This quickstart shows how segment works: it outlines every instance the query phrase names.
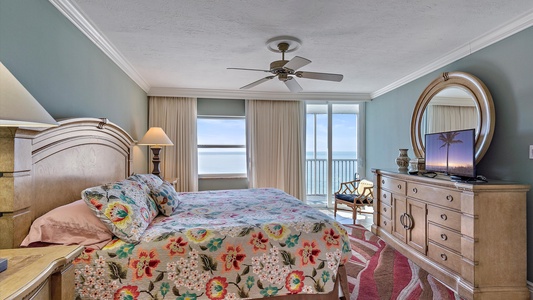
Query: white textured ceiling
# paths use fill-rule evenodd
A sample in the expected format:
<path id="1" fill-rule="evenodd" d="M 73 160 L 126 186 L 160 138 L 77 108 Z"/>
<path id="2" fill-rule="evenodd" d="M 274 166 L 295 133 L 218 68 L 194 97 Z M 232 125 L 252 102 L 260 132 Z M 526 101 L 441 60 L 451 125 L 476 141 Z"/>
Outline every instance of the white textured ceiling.
<path id="1" fill-rule="evenodd" d="M 265 44 L 272 37 L 286 35 L 297 37 L 303 42 L 299 50 L 286 54 L 286 60 L 296 55 L 309 59 L 313 62 L 300 70 L 343 74 L 345 79 L 341 83 L 306 79 L 297 79 L 305 93 L 375 93 L 441 60 L 452 53 L 468 52 L 480 38 L 532 14 L 533 0 L 502 1 L 498 0 L 417 0 L 395 1 L 358 0 L 334 1 L 304 0 L 231 0 L 219 1 L 149 0 L 49 0 L 71 3 L 117 49 L 119 53 L 151 88 L 159 88 L 236 90 L 269 74 L 260 72 L 227 70 L 227 67 L 267 69 L 271 61 L 281 59 L 281 55 L 268 50 Z M 255 91 L 287 92 L 287 87 L 276 79 L 251 89 Z"/>

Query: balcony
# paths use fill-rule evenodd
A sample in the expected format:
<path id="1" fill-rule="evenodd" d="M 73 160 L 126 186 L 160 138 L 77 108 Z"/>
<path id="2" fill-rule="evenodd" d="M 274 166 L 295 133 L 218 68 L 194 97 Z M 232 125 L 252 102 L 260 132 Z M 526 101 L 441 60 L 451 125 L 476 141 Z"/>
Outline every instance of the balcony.
<path id="1" fill-rule="evenodd" d="M 328 176 L 327 163 L 327 159 L 306 159 L 306 191 L 308 203 L 314 206 L 327 206 L 327 180 Z M 353 180 L 355 175 L 357 172 L 357 159 L 332 159 L 332 185 L 330 193 L 333 194 L 338 188 L 341 182 Z"/>

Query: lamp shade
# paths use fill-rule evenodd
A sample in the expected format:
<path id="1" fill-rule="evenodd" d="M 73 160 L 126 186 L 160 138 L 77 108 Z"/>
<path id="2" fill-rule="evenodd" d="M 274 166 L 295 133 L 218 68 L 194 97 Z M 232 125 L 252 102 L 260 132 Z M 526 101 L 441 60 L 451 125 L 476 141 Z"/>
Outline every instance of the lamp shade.
<path id="1" fill-rule="evenodd" d="M 11 73 L 0 61 L 0 126 L 19 127 L 47 127 L 58 126 L 58 124 L 38 102 Z"/>
<path id="2" fill-rule="evenodd" d="M 156 147 L 156 148 L 162 146 L 173 146 L 172 142 L 165 133 L 161 127 L 151 127 L 143 137 L 138 143 L 138 145 L 148 145 Z"/>

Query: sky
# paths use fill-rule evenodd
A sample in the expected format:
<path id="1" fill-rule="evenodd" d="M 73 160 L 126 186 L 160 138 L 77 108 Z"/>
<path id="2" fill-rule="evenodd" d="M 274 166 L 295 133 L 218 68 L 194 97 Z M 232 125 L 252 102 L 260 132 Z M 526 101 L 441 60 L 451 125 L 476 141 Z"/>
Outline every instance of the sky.
<path id="1" fill-rule="evenodd" d="M 245 145 L 245 119 L 228 119 L 220 120 L 222 119 L 201 118 L 197 120 L 198 145 Z"/>
<path id="2" fill-rule="evenodd" d="M 207 118 L 200 118 L 197 123 L 198 137 L 198 145 L 245 145 L 245 119 L 223 119 L 225 120 Z M 357 147 L 356 140 L 356 114 L 334 114 L 332 127 L 333 141 L 333 152 L 355 152 Z M 317 138 L 317 152 L 327 152 L 327 114 L 317 114 L 316 124 Z M 306 143 L 307 151 L 313 151 L 314 135 L 314 114 L 307 114 L 306 131 Z"/>
<path id="3" fill-rule="evenodd" d="M 357 132 L 356 127 L 356 114 L 334 114 L 332 121 L 332 146 L 333 152 L 355 152 L 357 148 L 356 137 Z M 327 138 L 328 128 L 327 115 L 323 114 L 317 114 L 316 122 L 317 140 L 316 138 L 317 148 L 317 152 L 327 152 Z M 306 143 L 307 151 L 313 151 L 314 135 L 313 114 L 308 114 L 307 122 Z"/>

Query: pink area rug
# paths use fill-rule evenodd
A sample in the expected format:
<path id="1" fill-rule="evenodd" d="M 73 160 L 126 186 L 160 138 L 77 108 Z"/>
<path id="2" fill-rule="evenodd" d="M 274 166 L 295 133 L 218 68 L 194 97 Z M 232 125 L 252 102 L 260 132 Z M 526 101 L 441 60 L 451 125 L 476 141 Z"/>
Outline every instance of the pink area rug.
<path id="1" fill-rule="evenodd" d="M 350 299 L 372 300 L 395 299 L 401 300 L 428 299 L 460 299 L 460 297 L 411 261 L 362 226 L 358 225 L 348 225 L 348 233 L 351 229 L 350 241 L 352 252 L 352 257 L 346 267 L 350 292 Z"/>

